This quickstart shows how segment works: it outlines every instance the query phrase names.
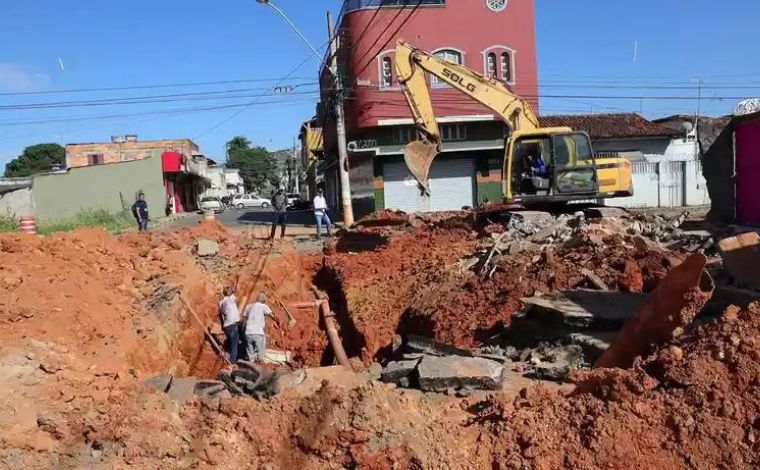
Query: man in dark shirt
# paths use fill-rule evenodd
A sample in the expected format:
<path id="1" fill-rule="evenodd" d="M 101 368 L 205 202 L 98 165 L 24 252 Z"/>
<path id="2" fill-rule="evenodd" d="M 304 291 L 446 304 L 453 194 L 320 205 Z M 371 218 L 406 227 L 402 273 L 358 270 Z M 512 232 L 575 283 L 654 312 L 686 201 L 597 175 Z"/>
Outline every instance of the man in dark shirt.
<path id="1" fill-rule="evenodd" d="M 274 240 L 276 229 L 278 222 L 281 226 L 281 238 L 284 238 L 285 233 L 287 210 L 287 197 L 284 188 L 280 187 L 275 193 L 272 198 L 272 205 L 274 213 L 270 239 Z"/>
<path id="2" fill-rule="evenodd" d="M 133 204 L 132 208 L 132 212 L 138 224 L 138 230 L 146 232 L 149 218 L 147 201 L 146 203 L 145 199 L 145 195 L 142 193 L 140 193 L 137 201 Z"/>

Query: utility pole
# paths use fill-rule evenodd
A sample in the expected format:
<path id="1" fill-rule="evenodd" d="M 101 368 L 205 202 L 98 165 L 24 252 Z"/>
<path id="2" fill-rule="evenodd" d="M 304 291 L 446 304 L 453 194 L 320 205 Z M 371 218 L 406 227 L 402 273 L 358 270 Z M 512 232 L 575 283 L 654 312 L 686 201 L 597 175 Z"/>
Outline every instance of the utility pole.
<path id="1" fill-rule="evenodd" d="M 351 196 L 350 179 L 348 169 L 348 162 L 343 101 L 343 93 L 342 78 L 339 74 L 337 60 L 338 39 L 335 33 L 331 12 L 327 12 L 328 31 L 330 42 L 330 69 L 332 73 L 335 99 L 334 102 L 334 109 L 336 117 L 336 127 L 338 144 L 339 164 L 339 169 L 341 188 L 341 199 L 343 215 L 343 219 L 345 227 L 353 226 L 354 220 Z"/>
<path id="2" fill-rule="evenodd" d="M 300 174 L 298 162 L 297 147 L 297 139 L 295 136 L 293 139 L 293 157 L 295 177 L 295 193 L 300 194 Z"/>

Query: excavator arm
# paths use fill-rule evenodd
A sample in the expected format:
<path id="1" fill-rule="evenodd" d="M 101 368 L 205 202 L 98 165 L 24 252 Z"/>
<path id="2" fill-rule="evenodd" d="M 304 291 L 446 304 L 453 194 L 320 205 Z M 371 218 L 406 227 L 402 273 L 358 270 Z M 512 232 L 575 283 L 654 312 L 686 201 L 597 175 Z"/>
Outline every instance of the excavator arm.
<path id="1" fill-rule="evenodd" d="M 443 60 L 399 40 L 396 47 L 395 64 L 397 77 L 413 115 L 415 125 L 421 135 L 421 139 L 409 143 L 405 148 L 404 155 L 406 164 L 410 171 L 424 189 L 429 192 L 428 181 L 430 169 L 434 159 L 441 149 L 441 137 L 432 106 L 432 102 L 426 80 L 426 73 L 436 76 L 440 80 L 465 94 L 494 111 L 514 130 L 533 130 L 539 127 L 537 116 L 529 103 L 509 90 L 503 83 L 483 76 L 464 66 Z"/>

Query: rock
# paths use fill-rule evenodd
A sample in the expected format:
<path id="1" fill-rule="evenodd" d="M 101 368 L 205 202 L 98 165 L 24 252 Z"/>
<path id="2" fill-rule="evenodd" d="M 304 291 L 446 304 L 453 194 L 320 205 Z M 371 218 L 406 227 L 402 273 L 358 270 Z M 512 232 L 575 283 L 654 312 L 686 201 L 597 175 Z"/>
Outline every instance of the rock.
<path id="1" fill-rule="evenodd" d="M 469 386 L 468 386 L 460 388 L 456 393 L 456 396 L 461 398 L 465 398 L 470 396 L 474 393 L 474 389 Z"/>
<path id="2" fill-rule="evenodd" d="M 302 369 L 292 372 L 286 369 L 282 369 L 282 372 L 278 371 L 273 376 L 268 385 L 268 388 L 271 394 L 278 394 L 288 389 L 298 386 L 306 380 L 307 376 L 307 371 Z"/>
<path id="3" fill-rule="evenodd" d="M 415 335 L 407 336 L 405 345 L 408 351 L 432 355 L 443 356 L 448 355 L 471 356 L 473 355 L 470 351 L 464 350 L 448 345 L 438 343 L 429 338 Z"/>
<path id="4" fill-rule="evenodd" d="M 443 357 L 431 356 L 424 356 L 417 368 L 419 376 L 420 388 L 424 391 L 433 391 L 440 392 L 452 387 L 456 389 L 469 386 L 475 389 L 494 390 L 500 389 L 502 385 L 504 368 L 502 364 L 487 359 L 475 357 L 447 356 Z"/>
<path id="5" fill-rule="evenodd" d="M 545 380 L 552 380 L 561 381 L 568 377 L 571 371 L 571 369 L 567 363 L 542 363 L 534 366 L 534 373 L 537 378 Z"/>
<path id="6" fill-rule="evenodd" d="M 514 241 L 509 244 L 508 250 L 508 254 L 513 256 L 519 254 L 522 250 L 522 245 L 520 241 Z"/>
<path id="7" fill-rule="evenodd" d="M 381 374 L 381 380 L 385 382 L 395 383 L 404 386 L 409 386 L 410 382 L 410 377 L 414 375 L 417 367 L 421 359 L 416 359 L 414 360 L 407 360 L 391 362 L 386 365 Z M 406 379 L 405 385 L 401 383 L 402 379 Z"/>
<path id="8" fill-rule="evenodd" d="M 194 395 L 196 385 L 198 381 L 195 377 L 186 377 L 184 378 L 174 378 L 171 383 L 167 392 L 167 396 L 171 399 L 178 402 L 184 402 Z"/>
<path id="9" fill-rule="evenodd" d="M 368 380 L 379 380 L 382 375 L 383 369 L 382 365 L 376 362 L 373 362 L 368 369 L 366 373 Z"/>
<path id="10" fill-rule="evenodd" d="M 219 253 L 219 247 L 218 243 L 210 240 L 204 239 L 197 239 L 197 254 L 202 257 L 215 255 Z"/>
<path id="11" fill-rule="evenodd" d="M 159 375 L 147 379 L 142 382 L 143 386 L 150 390 L 156 390 L 165 393 L 168 391 L 171 385 L 173 378 L 171 375 Z"/>

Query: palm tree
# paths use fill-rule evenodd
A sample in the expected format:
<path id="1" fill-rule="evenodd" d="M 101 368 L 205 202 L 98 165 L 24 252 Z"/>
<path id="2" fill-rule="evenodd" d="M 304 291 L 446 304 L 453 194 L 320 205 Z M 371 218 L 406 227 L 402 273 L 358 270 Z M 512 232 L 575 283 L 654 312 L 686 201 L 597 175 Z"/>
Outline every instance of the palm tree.
<path id="1" fill-rule="evenodd" d="M 227 148 L 228 154 L 235 151 L 241 150 L 245 150 L 250 149 L 251 144 L 250 140 L 243 136 L 234 136 L 231 140 L 227 142 Z"/>

